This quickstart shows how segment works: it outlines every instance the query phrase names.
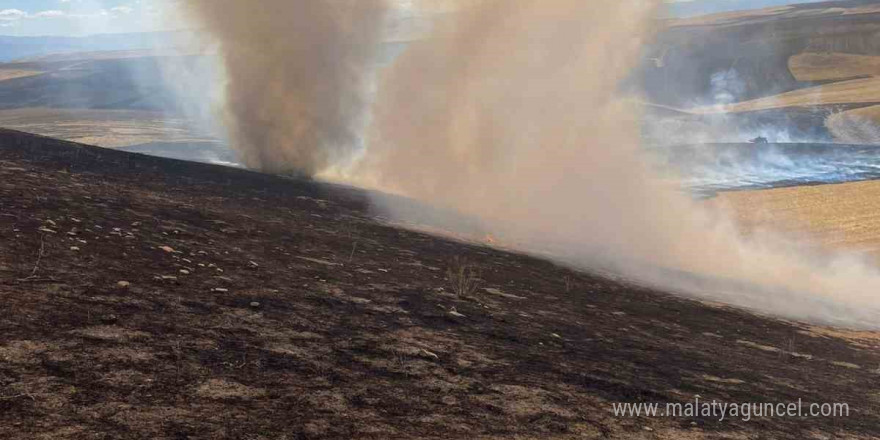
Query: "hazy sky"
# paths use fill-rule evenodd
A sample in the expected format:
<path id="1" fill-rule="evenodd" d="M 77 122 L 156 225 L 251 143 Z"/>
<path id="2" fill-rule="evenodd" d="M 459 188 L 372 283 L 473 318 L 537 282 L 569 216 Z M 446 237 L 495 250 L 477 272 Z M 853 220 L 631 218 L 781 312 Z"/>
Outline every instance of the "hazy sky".
<path id="1" fill-rule="evenodd" d="M 178 29 L 185 25 L 175 15 L 175 4 L 187 0 L 0 0 L 0 35 L 32 36 L 37 35 L 63 35 L 68 36 L 104 33 L 135 32 Z M 684 15 L 796 3 L 817 0 L 666 0 Z M 420 3 L 426 0 L 396 0 L 403 5 Z M 427 0 L 427 5 L 442 3 L 448 0 Z"/>
<path id="2" fill-rule="evenodd" d="M 180 28 L 180 23 L 174 23 L 173 14 L 166 18 L 162 12 L 173 12 L 175 0 L 0 0 L 0 35 L 17 35 L 22 36 L 45 35 L 84 35 L 102 33 L 137 32 Z"/>

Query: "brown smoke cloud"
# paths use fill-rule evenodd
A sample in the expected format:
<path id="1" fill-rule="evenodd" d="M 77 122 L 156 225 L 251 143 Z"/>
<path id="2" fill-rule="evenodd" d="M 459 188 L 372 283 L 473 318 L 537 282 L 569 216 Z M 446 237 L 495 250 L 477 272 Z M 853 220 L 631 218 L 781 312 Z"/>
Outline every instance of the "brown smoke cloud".
<path id="1" fill-rule="evenodd" d="M 221 39 L 230 79 L 228 106 L 235 140 L 242 143 L 249 164 L 266 169 L 294 168 L 310 172 L 324 172 L 337 165 L 348 145 L 357 143 L 355 127 L 370 122 L 363 136 L 368 146 L 345 177 L 351 182 L 401 194 L 481 219 L 503 242 L 529 252 L 549 252 L 560 261 L 590 269 L 602 264 L 641 282 L 788 317 L 832 322 L 853 326 L 877 326 L 874 292 L 880 284 L 878 271 L 853 256 L 816 255 L 781 234 L 760 231 L 744 238 L 723 209 L 693 200 L 654 175 L 644 161 L 640 144 L 638 106 L 620 96 L 618 85 L 636 64 L 660 1 L 639 0 L 596 2 L 577 0 L 445 0 L 457 12 L 444 18 L 427 38 L 410 44 L 401 56 L 383 70 L 367 121 L 365 94 L 371 73 L 365 73 L 378 41 L 382 5 L 370 0 L 256 1 L 246 8 L 261 10 L 255 19 L 231 1 L 194 1 L 203 22 Z M 399 205 L 377 198 L 382 208 L 406 221 L 410 214 Z"/>
<path id="2" fill-rule="evenodd" d="M 871 327 L 877 314 L 873 292 L 880 284 L 878 272 L 852 256 L 816 256 L 790 238 L 763 230 L 744 238 L 722 209 L 698 202 L 656 177 L 645 163 L 639 135 L 638 107 L 620 96 L 618 85 L 636 64 L 660 2 L 639 0 L 604 1 L 601 6 L 579 0 L 466 1 L 453 24 L 438 29 L 431 38 L 413 44 L 384 76 L 375 105 L 369 150 L 355 176 L 372 180 L 375 186 L 483 218 L 493 232 L 523 250 L 550 251 L 558 259 L 587 269 L 603 263 L 632 278 L 664 288 L 724 301 L 778 315 Z M 397 205 L 385 204 L 385 209 L 398 214 Z"/>
<path id="3" fill-rule="evenodd" d="M 224 114 L 231 141 L 248 167 L 273 172 L 294 172 L 311 175 L 346 156 L 357 146 L 368 104 L 368 90 L 379 41 L 382 37 L 386 3 L 382 0 L 188 0 L 180 3 L 197 24 L 214 36 L 219 43 L 228 81 Z"/>

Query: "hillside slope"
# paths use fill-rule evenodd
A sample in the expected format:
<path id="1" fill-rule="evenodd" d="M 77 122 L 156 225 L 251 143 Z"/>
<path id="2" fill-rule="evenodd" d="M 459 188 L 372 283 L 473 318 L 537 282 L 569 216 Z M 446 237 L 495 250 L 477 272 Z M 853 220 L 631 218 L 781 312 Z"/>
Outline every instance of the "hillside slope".
<path id="1" fill-rule="evenodd" d="M 880 341 L 875 333 L 838 331 L 761 317 L 717 305 L 707 305 L 598 276 L 572 271 L 537 259 L 396 228 L 370 215 L 363 192 L 345 187 L 279 178 L 234 169 L 141 156 L 0 130 L 0 418 L 0 439 L 142 438 L 147 439 L 499 438 L 538 439 L 630 438 L 659 439 L 704 438 L 876 438 L 880 424 L 876 386 Z M 688 402 L 698 398 L 730 402 L 846 402 L 852 411 L 844 418 L 754 418 L 749 421 L 698 415 L 678 418 L 614 417 L 611 402 Z M 447 269 L 464 259 L 481 275 L 477 292 L 455 295 Z"/>

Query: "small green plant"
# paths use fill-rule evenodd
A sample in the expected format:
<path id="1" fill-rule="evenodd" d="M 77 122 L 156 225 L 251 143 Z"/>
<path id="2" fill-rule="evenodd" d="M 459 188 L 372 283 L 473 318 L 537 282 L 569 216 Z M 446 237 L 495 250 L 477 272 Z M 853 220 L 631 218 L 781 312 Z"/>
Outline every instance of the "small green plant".
<path id="1" fill-rule="evenodd" d="M 472 296 L 477 290 L 480 280 L 479 274 L 478 270 L 463 257 L 454 257 L 447 271 L 447 278 L 451 285 L 454 292 L 460 297 L 465 297 Z"/>

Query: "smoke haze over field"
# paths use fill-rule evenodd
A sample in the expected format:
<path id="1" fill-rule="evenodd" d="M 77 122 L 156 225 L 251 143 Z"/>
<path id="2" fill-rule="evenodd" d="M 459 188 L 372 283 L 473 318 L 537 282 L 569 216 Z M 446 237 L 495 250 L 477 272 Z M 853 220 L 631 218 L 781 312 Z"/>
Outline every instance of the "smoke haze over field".
<path id="1" fill-rule="evenodd" d="M 505 241 L 526 250 L 550 250 L 563 261 L 585 267 L 608 263 L 627 276 L 668 288 L 786 316 L 864 326 L 873 325 L 877 315 L 874 294 L 880 283 L 878 272 L 853 256 L 817 256 L 781 236 L 760 231 L 745 239 L 723 211 L 695 201 L 657 178 L 645 163 L 639 135 L 638 106 L 618 96 L 618 85 L 636 65 L 660 2 L 640 0 L 609 1 L 600 8 L 582 0 L 461 0 L 455 19 L 437 27 L 429 37 L 413 43 L 380 74 L 375 98 L 370 107 L 367 97 L 384 15 L 379 1 L 250 1 L 247 15 L 235 1 L 193 1 L 193 10 L 220 40 L 229 78 L 227 109 L 231 131 L 249 166 L 272 170 L 294 169 L 315 175 L 345 160 L 344 154 L 357 151 L 360 159 L 347 176 L 350 181 L 397 193 L 480 218 Z M 397 206 L 385 204 L 383 208 L 398 214 Z M 367 141 L 366 151 L 360 151 L 361 138 Z"/>

